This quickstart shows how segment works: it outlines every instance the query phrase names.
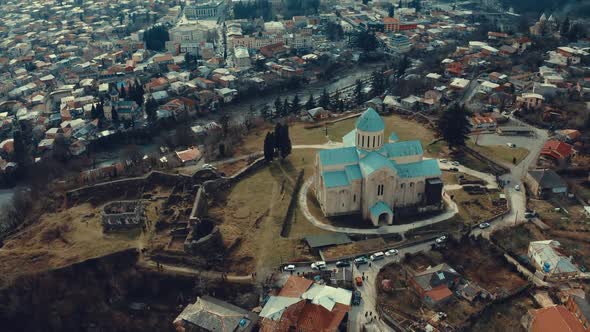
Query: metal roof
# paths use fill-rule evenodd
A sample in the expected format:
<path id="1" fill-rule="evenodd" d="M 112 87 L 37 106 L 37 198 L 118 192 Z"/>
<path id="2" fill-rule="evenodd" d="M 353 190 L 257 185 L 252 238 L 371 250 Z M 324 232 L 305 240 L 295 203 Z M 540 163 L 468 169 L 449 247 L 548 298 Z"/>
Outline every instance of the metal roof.
<path id="1" fill-rule="evenodd" d="M 352 242 L 348 235 L 341 233 L 327 233 L 329 234 L 314 235 L 306 236 L 304 239 L 311 248 L 318 248 L 322 247 L 339 245 L 351 243 Z"/>
<path id="2" fill-rule="evenodd" d="M 392 210 L 385 204 L 381 200 L 374 205 L 370 208 L 370 211 L 371 215 L 377 218 L 382 214 L 385 213 L 392 215 L 394 215 L 393 214 Z"/>
<path id="3" fill-rule="evenodd" d="M 403 178 L 428 177 L 437 177 L 442 175 L 438 162 L 434 159 L 428 159 L 413 163 L 400 164 L 396 164 L 396 168 L 400 177 Z"/>
<path id="4" fill-rule="evenodd" d="M 322 175 L 324 180 L 324 184 L 326 188 L 330 188 L 344 186 L 348 186 L 350 183 L 347 176 L 346 172 L 342 171 L 332 171 L 330 172 L 323 172 Z"/>
<path id="5" fill-rule="evenodd" d="M 326 166 L 330 165 L 349 164 L 354 164 L 358 163 L 358 155 L 357 151 L 355 147 L 345 147 L 347 148 L 328 149 L 319 151 L 319 155 L 321 164 Z"/>
<path id="6" fill-rule="evenodd" d="M 421 143 L 419 140 L 413 140 L 409 141 L 403 141 L 392 143 L 385 144 L 384 147 L 386 151 L 389 158 L 418 155 L 422 155 L 423 151 Z"/>
<path id="7" fill-rule="evenodd" d="M 382 119 L 376 111 L 372 108 L 368 108 L 359 118 L 356 123 L 356 129 L 359 130 L 369 132 L 376 132 L 384 130 L 384 123 Z"/>

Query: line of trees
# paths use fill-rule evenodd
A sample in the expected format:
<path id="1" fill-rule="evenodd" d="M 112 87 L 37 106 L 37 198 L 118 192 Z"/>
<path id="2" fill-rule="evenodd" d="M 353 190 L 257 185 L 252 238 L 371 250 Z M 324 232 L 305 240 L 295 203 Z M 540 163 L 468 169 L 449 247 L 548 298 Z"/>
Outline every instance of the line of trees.
<path id="1" fill-rule="evenodd" d="M 255 1 L 250 1 L 246 2 L 242 1 L 236 2 L 233 7 L 234 18 L 239 19 L 254 19 L 262 17 L 266 22 L 272 18 L 272 10 L 271 5 L 268 0 L 257 0 Z"/>
<path id="2" fill-rule="evenodd" d="M 280 156 L 283 160 L 291 153 L 292 147 L 291 141 L 289 135 L 289 129 L 288 124 L 282 125 L 281 123 L 277 123 L 275 127 L 274 132 L 268 132 L 265 138 L 264 143 L 264 156 L 265 160 L 269 162 L 273 160 L 276 156 Z"/>

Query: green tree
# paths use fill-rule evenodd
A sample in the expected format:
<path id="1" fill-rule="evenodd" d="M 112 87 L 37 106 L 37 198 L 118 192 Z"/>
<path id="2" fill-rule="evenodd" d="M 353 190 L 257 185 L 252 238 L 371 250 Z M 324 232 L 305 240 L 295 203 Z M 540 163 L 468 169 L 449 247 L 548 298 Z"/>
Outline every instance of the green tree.
<path id="1" fill-rule="evenodd" d="M 279 96 L 278 98 L 278 95 L 274 102 L 275 113 L 277 117 L 283 114 L 283 104 Z"/>
<path id="2" fill-rule="evenodd" d="M 353 93 L 353 97 L 357 105 L 362 105 L 364 101 L 363 88 L 363 84 L 362 80 L 358 79 L 357 79 L 355 83 L 355 88 Z"/>
<path id="3" fill-rule="evenodd" d="M 266 104 L 264 104 L 261 109 L 260 112 L 263 119 L 267 121 L 272 117 L 272 113 L 268 105 Z"/>
<path id="4" fill-rule="evenodd" d="M 409 67 L 410 66 L 410 62 L 407 56 L 405 54 L 401 59 L 398 64 L 397 77 L 401 77 L 400 78 L 405 75 L 405 73 Z"/>
<path id="5" fill-rule="evenodd" d="M 300 104 L 300 100 L 298 94 L 296 94 L 291 102 L 290 107 L 290 113 L 291 113 L 295 115 L 299 113 L 301 105 Z"/>
<path id="6" fill-rule="evenodd" d="M 29 149 L 25 138 L 21 130 L 15 130 L 13 133 L 13 140 L 14 156 L 15 160 L 18 165 L 19 173 L 24 175 L 24 172 L 29 166 L 31 162 L 31 158 Z"/>
<path id="7" fill-rule="evenodd" d="M 327 91 L 328 90 L 324 89 L 319 99 L 319 100 L 318 104 L 325 109 L 329 109 L 331 103 L 330 96 Z"/>
<path id="8" fill-rule="evenodd" d="M 267 162 L 269 162 L 273 160 L 275 155 L 275 138 L 273 133 L 272 132 L 268 132 L 265 138 L 264 143 L 264 157 Z"/>
<path id="9" fill-rule="evenodd" d="M 386 86 L 386 82 L 385 80 L 383 71 L 374 71 L 371 76 L 371 83 L 373 91 L 373 94 L 378 96 L 384 93 Z"/>
<path id="10" fill-rule="evenodd" d="M 352 36 L 350 40 L 351 46 L 358 48 L 366 52 L 374 51 L 377 47 L 378 41 L 374 33 L 370 31 L 366 30 L 362 30 L 360 31 L 356 31 Z"/>
<path id="11" fill-rule="evenodd" d="M 152 124 L 156 122 L 157 118 L 157 113 L 158 103 L 150 96 L 147 100 L 145 106 L 145 111 L 147 115 L 148 122 Z"/>
<path id="12" fill-rule="evenodd" d="M 560 29 L 560 35 L 564 37 L 568 35 L 570 28 L 570 20 L 568 15 L 562 23 Z"/>
<path id="13" fill-rule="evenodd" d="M 165 49 L 165 42 L 169 40 L 169 36 L 168 29 L 163 25 L 157 25 L 144 31 L 144 40 L 146 44 L 146 48 L 149 50 L 161 51 Z"/>
<path id="14" fill-rule="evenodd" d="M 291 109 L 290 106 L 291 105 L 287 97 L 284 100 L 282 109 L 283 113 L 282 115 L 285 116 L 287 116 L 289 113 Z"/>
<path id="15" fill-rule="evenodd" d="M 274 134 L 276 145 L 278 152 L 283 159 L 287 157 L 291 152 L 292 147 L 291 142 L 289 135 L 289 130 L 287 124 L 283 125 L 278 122 L 275 127 L 275 134 Z"/>
<path id="16" fill-rule="evenodd" d="M 126 99 L 127 96 L 125 87 L 123 85 L 119 91 L 119 98 L 122 99 Z"/>
<path id="17" fill-rule="evenodd" d="M 389 7 L 388 12 L 388 16 L 392 18 L 394 17 L 395 11 L 394 6 L 391 4 Z"/>
<path id="18" fill-rule="evenodd" d="M 312 109 L 316 107 L 315 100 L 313 94 L 310 94 L 308 99 L 306 103 L 305 104 L 305 109 L 308 110 Z"/>
<path id="19" fill-rule="evenodd" d="M 464 106 L 457 103 L 453 103 L 444 111 L 438 122 L 438 129 L 442 137 L 451 149 L 458 147 L 464 146 L 470 132 L 469 114 L 468 113 Z"/>

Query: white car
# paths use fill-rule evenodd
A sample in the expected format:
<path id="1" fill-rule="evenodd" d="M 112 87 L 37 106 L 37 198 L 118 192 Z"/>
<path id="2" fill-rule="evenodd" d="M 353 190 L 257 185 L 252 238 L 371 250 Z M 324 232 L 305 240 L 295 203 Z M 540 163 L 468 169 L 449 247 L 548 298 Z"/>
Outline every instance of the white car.
<path id="1" fill-rule="evenodd" d="M 320 270 L 326 268 L 327 266 L 325 261 L 318 261 L 316 262 L 311 264 L 311 268 L 315 270 Z"/>
<path id="2" fill-rule="evenodd" d="M 515 184 L 514 190 L 516 191 L 520 191 L 520 186 L 518 183 L 516 186 Z"/>
<path id="3" fill-rule="evenodd" d="M 457 161 L 454 161 L 450 164 L 454 166 L 458 166 L 461 164 Z"/>
<path id="4" fill-rule="evenodd" d="M 283 270 L 288 272 L 291 271 L 295 271 L 296 268 L 295 265 L 291 264 L 290 265 L 286 265 L 283 269 Z"/>
<path id="5" fill-rule="evenodd" d="M 512 143 L 506 143 L 507 146 L 511 148 L 516 148 L 516 144 Z"/>
<path id="6" fill-rule="evenodd" d="M 442 159 L 438 162 L 443 163 L 448 163 L 448 160 L 446 159 Z"/>
<path id="7" fill-rule="evenodd" d="M 385 256 L 394 256 L 399 254 L 399 251 L 396 249 L 390 249 L 385 252 Z"/>
<path id="8" fill-rule="evenodd" d="M 481 229 L 484 229 L 490 227 L 490 224 L 486 222 L 482 223 L 477 226 Z"/>
<path id="9" fill-rule="evenodd" d="M 442 236 L 438 238 L 435 241 L 435 243 L 440 244 L 444 243 L 446 240 L 447 239 L 446 236 Z"/>
<path id="10" fill-rule="evenodd" d="M 204 169 L 208 169 L 213 170 L 217 169 L 212 165 L 210 164 L 205 164 L 201 167 Z"/>

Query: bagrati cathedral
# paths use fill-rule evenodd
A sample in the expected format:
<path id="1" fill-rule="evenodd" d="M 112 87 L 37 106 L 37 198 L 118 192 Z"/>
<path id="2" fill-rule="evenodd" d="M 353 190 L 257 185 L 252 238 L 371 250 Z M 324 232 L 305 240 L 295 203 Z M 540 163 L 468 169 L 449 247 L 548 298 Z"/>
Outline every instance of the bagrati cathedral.
<path id="1" fill-rule="evenodd" d="M 537 22 L 529 29 L 531 34 L 536 36 L 551 35 L 559 31 L 559 25 L 553 15 L 551 15 L 547 18 L 545 13 L 543 13 Z"/>
<path id="2" fill-rule="evenodd" d="M 407 141 L 400 141 L 395 133 L 391 133 L 386 143 L 384 133 L 384 121 L 374 109 L 370 108 L 359 117 L 353 130 L 343 137 L 343 147 L 318 151 L 315 162 L 314 188 L 317 199 L 325 217 L 354 214 L 361 214 L 363 219 L 371 221 L 375 227 L 382 223 L 393 224 L 395 214 L 403 211 L 413 213 L 425 211 L 429 208 L 440 209 L 442 205 L 442 194 L 443 184 L 440 178 L 441 172 L 436 159 L 424 159 L 421 142 L 417 140 Z"/>

